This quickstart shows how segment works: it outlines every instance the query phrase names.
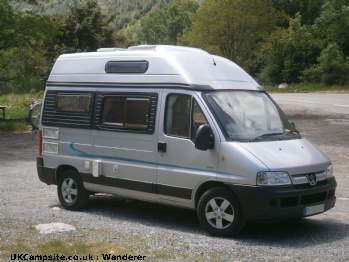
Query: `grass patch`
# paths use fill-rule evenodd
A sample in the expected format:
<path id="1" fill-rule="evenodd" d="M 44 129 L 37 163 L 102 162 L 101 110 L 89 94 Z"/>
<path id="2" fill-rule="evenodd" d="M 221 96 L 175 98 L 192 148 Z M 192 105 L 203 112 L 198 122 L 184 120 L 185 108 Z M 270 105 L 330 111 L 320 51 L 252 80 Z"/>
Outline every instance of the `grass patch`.
<path id="1" fill-rule="evenodd" d="M 31 129 L 31 127 L 26 120 L 5 121 L 1 121 L 0 119 L 0 132 L 21 132 L 30 131 Z"/>
<path id="2" fill-rule="evenodd" d="M 178 257 L 188 257 L 186 253 L 179 251 L 174 251 L 168 252 L 159 247 L 155 247 L 151 242 L 155 239 L 150 239 L 143 235 L 135 235 L 122 233 L 118 233 L 105 230 L 89 230 L 77 228 L 76 232 L 70 232 L 50 234 L 40 234 L 35 228 L 11 223 L 4 223 L 0 232 L 3 233 L 0 245 L 0 261 L 18 260 L 18 256 L 16 260 L 14 255 L 25 254 L 29 254 L 25 257 L 30 260 L 30 256 L 49 256 L 53 257 L 57 255 L 64 256 L 66 260 L 70 255 L 73 260 L 83 261 L 94 260 L 103 261 L 106 256 L 126 256 L 145 256 L 145 261 L 161 261 Z"/>
<path id="3" fill-rule="evenodd" d="M 231 250 L 217 252 L 217 250 L 208 250 L 203 253 L 195 253 L 191 247 L 184 243 L 173 240 L 169 243 L 165 240 L 159 239 L 157 235 L 153 234 L 149 235 L 145 232 L 142 234 L 126 233 L 116 232 L 112 230 L 103 230 L 80 228 L 76 225 L 77 231 L 71 232 L 48 234 L 41 234 L 34 228 L 36 227 L 10 222 L 1 223 L 0 231 L 2 234 L 0 244 L 0 261 L 18 261 L 18 254 L 29 254 L 25 256 L 30 262 L 30 256 L 34 256 L 36 261 L 44 261 L 37 258 L 45 256 L 55 258 L 56 255 L 62 256 L 66 259 L 56 259 L 56 261 L 64 260 L 69 261 L 68 257 L 72 256 L 70 261 L 90 261 L 91 257 L 95 261 L 105 261 L 108 255 L 110 260 L 114 255 L 114 260 L 119 256 L 142 256 L 142 260 L 133 259 L 133 261 L 174 261 L 178 259 L 181 261 L 213 261 L 224 261 L 231 252 Z M 118 262 L 124 260 L 119 258 Z M 243 255 L 239 253 L 235 255 Z M 230 259 L 228 261 L 236 261 Z M 17 259 L 14 259 L 16 254 Z"/>
<path id="4" fill-rule="evenodd" d="M 38 100 L 42 99 L 42 93 L 36 94 L 12 94 L 4 95 L 0 96 L 0 106 L 5 106 L 6 120 L 0 119 L 0 132 L 13 132 L 30 131 L 31 129 L 30 125 L 28 121 L 28 115 L 30 104 L 31 99 L 38 99 Z M 0 111 L 1 118 L 2 116 Z"/>
<path id="5" fill-rule="evenodd" d="M 290 85 L 286 88 L 278 88 L 278 86 L 266 86 L 267 91 L 270 92 L 291 93 L 313 92 L 349 92 L 349 86 L 328 86 L 321 84 L 306 83 L 302 83 L 300 84 Z"/>
<path id="6" fill-rule="evenodd" d="M 142 239 L 138 239 L 137 241 L 127 241 L 130 236 L 123 236 L 120 238 L 105 241 L 93 241 L 91 236 L 98 238 L 104 238 L 110 234 L 110 232 L 104 231 L 97 232 L 93 230 L 91 234 L 87 234 L 78 229 L 76 232 L 70 232 L 50 234 L 45 235 L 39 234 L 37 230 L 33 227 L 21 229 L 10 224 L 7 228 L 9 237 L 2 238 L 2 242 L 0 242 L 0 261 L 17 260 L 14 256 L 20 254 L 28 254 L 26 258 L 30 260 L 30 256 L 49 256 L 53 257 L 57 255 L 67 257 L 72 256 L 73 260 L 86 261 L 90 258 L 103 261 L 103 255 L 109 254 L 114 255 L 142 255 L 146 256 L 150 253 L 146 249 L 140 250 L 142 246 Z"/>

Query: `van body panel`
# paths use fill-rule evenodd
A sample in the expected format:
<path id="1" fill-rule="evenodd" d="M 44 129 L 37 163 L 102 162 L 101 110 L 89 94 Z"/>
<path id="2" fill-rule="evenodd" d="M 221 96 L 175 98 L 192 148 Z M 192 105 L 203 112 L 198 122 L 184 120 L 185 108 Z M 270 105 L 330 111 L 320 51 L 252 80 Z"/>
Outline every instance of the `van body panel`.
<path id="1" fill-rule="evenodd" d="M 263 171 L 269 171 L 268 167 L 261 161 L 243 147 L 240 143 L 236 142 L 222 142 L 220 149 L 220 158 L 218 172 L 219 180 L 229 183 L 239 184 L 256 185 L 256 173 Z"/>
<path id="2" fill-rule="evenodd" d="M 95 191 L 99 191 L 103 187 L 108 187 L 108 193 L 122 194 L 124 188 L 132 188 L 132 184 L 136 189 L 138 184 L 144 184 L 149 190 L 134 190 L 136 195 L 139 196 L 138 191 L 145 193 L 149 199 L 149 193 L 152 193 L 152 198 L 156 197 L 151 190 L 155 178 L 157 163 L 156 164 L 155 135 L 143 134 L 133 134 L 113 132 L 103 131 L 98 131 L 94 136 L 92 149 L 84 149 L 73 143 L 67 144 L 65 152 L 72 157 L 77 156 L 81 161 L 83 166 L 86 161 L 100 160 L 101 164 L 101 172 L 98 178 L 93 178 L 93 181 L 96 185 Z M 130 191 L 127 195 L 130 196 Z"/>
<path id="3" fill-rule="evenodd" d="M 295 175 L 316 172 L 325 170 L 330 163 L 329 159 L 322 153 L 311 145 L 307 139 L 303 138 L 302 139 L 258 142 L 250 143 L 240 143 L 240 145 L 262 162 L 268 167 L 270 171 L 285 171 L 291 175 Z"/>
<path id="4" fill-rule="evenodd" d="M 236 64 L 224 58 L 210 55 L 206 52 L 198 53 L 185 52 L 181 53 L 177 52 L 173 54 L 168 52 L 165 53 L 161 48 L 154 51 L 145 50 L 135 51 L 120 51 L 116 57 L 115 52 L 73 54 L 63 55 L 57 60 L 52 70 L 48 80 L 50 82 L 81 82 L 96 83 L 169 83 L 185 84 L 208 85 L 215 89 L 232 89 L 259 90 L 259 84 Z M 145 60 L 149 62 L 149 68 L 144 74 L 140 74 L 131 79 L 129 74 L 106 74 L 104 70 L 107 62 L 115 60 L 124 61 L 136 61 Z"/>
<path id="5" fill-rule="evenodd" d="M 116 185 L 109 186 L 111 185 L 104 185 L 107 184 L 111 184 L 106 181 L 104 184 L 103 181 L 95 181 L 97 180 L 93 181 L 93 184 L 88 184 L 93 187 L 92 191 L 89 186 L 86 188 L 90 190 L 93 192 L 100 193 L 100 192 L 112 194 L 125 197 L 153 202 L 158 202 L 155 198 L 154 193 L 150 193 L 138 190 L 132 190 L 126 189 L 119 187 L 114 186 Z M 102 178 L 98 180 L 103 180 L 103 178 Z"/>

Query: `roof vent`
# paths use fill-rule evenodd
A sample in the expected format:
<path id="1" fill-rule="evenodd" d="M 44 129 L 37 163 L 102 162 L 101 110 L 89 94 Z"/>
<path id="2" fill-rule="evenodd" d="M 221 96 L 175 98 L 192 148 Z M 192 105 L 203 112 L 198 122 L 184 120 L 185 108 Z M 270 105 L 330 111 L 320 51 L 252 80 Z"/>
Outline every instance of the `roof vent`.
<path id="1" fill-rule="evenodd" d="M 156 45 L 141 45 L 137 46 L 132 46 L 128 47 L 127 51 L 128 50 L 132 51 L 143 50 L 154 50 L 156 49 Z"/>
<path id="2" fill-rule="evenodd" d="M 105 72 L 108 73 L 145 73 L 148 69 L 149 65 L 148 61 L 108 61 L 105 67 Z"/>
<path id="3" fill-rule="evenodd" d="M 120 48 L 101 48 L 97 49 L 97 52 L 105 52 L 120 51 L 125 51 L 128 49 Z"/>

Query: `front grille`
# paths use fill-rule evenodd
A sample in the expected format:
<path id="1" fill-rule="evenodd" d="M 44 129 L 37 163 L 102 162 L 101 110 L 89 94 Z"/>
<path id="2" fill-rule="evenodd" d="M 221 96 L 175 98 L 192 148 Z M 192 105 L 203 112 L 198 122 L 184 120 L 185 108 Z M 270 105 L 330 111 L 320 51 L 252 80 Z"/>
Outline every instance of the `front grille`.
<path id="1" fill-rule="evenodd" d="M 327 199 L 331 199 L 331 198 L 335 197 L 335 189 L 331 190 L 330 190 L 328 194 Z"/>
<path id="2" fill-rule="evenodd" d="M 306 205 L 313 204 L 325 201 L 326 200 L 327 192 L 321 192 L 321 193 L 306 195 L 301 197 L 301 203 L 302 205 Z"/>
<path id="3" fill-rule="evenodd" d="M 287 197 L 289 198 L 284 198 L 280 199 L 280 207 L 285 208 L 289 207 L 293 207 L 297 206 L 298 202 L 298 197 Z"/>
<path id="4" fill-rule="evenodd" d="M 304 206 L 322 203 L 326 200 L 331 199 L 336 196 L 335 195 L 335 189 L 332 190 L 318 193 L 299 196 L 288 197 L 277 199 L 272 199 L 270 202 L 270 206 L 274 207 L 279 205 L 281 208 L 285 208 L 296 207 L 299 205 L 303 205 Z"/>

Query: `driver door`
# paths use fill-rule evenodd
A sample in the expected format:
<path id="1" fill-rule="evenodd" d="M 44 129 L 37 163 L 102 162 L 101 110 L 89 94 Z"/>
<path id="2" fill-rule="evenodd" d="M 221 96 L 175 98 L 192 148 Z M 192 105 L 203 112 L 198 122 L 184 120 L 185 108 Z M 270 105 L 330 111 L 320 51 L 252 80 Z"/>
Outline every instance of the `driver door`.
<path id="1" fill-rule="evenodd" d="M 160 200 L 192 204 L 193 192 L 202 182 L 216 178 L 218 157 L 218 150 L 216 141 L 213 149 L 205 151 L 201 151 L 195 148 L 194 143 L 197 129 L 203 124 L 210 124 L 207 120 L 210 118 L 204 113 L 203 106 L 198 98 L 193 96 L 192 93 L 180 92 L 174 92 L 170 90 L 165 90 L 163 94 L 166 98 L 166 102 L 162 104 L 161 112 L 163 112 L 160 122 L 158 140 L 158 165 L 156 181 L 156 188 L 158 196 Z M 214 134 L 217 141 L 218 135 Z"/>

